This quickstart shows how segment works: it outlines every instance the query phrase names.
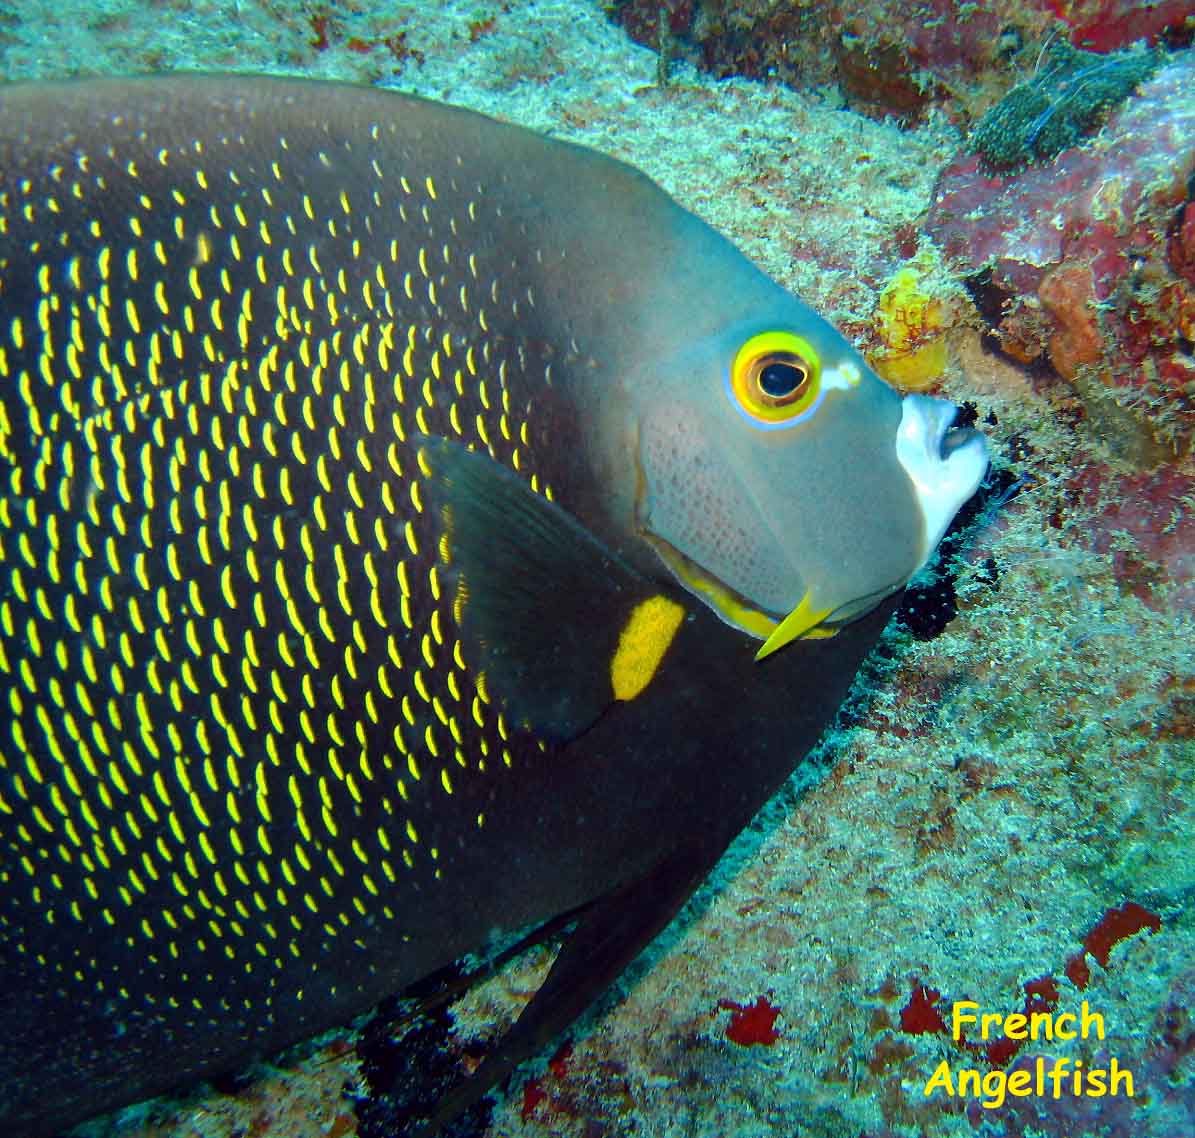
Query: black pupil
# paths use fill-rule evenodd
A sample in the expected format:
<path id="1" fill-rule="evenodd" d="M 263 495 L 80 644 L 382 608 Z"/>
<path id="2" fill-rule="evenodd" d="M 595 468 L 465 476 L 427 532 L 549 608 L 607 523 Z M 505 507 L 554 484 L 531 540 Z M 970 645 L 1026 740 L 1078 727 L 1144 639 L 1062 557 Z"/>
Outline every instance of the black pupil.
<path id="1" fill-rule="evenodd" d="M 758 373 L 758 381 L 761 391 L 769 397 L 779 399 L 793 394 L 806 379 L 806 370 L 802 365 L 786 360 L 775 360 L 765 365 Z"/>

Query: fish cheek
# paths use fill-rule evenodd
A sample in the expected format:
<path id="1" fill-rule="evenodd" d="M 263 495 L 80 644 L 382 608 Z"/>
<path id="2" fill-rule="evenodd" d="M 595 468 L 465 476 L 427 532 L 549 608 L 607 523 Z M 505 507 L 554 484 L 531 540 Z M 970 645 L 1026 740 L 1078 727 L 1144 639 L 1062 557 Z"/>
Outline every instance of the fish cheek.
<path id="1" fill-rule="evenodd" d="M 641 482 L 637 507 L 637 523 L 651 537 L 665 543 L 703 573 L 730 588 L 759 608 L 776 612 L 787 611 L 802 588 L 799 574 L 784 556 L 724 446 L 718 445 L 692 410 L 678 405 L 648 412 L 640 422 L 639 451 Z"/>
<path id="2" fill-rule="evenodd" d="M 897 460 L 891 402 L 864 391 L 831 391 L 813 420 L 773 452 L 771 461 L 764 455 L 742 467 L 742 477 L 754 499 L 766 504 L 765 513 L 776 534 L 792 538 L 792 551 L 814 609 L 830 612 L 829 619 L 836 623 L 856 618 L 900 586 L 916 568 L 924 529 L 911 483 Z"/>

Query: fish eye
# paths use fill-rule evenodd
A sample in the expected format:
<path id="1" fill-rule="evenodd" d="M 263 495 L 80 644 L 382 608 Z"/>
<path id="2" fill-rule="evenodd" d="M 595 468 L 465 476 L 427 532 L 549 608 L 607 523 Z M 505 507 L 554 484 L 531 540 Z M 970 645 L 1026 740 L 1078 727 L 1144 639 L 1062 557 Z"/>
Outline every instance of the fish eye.
<path id="1" fill-rule="evenodd" d="M 763 403 L 780 406 L 791 402 L 800 396 L 803 387 L 809 380 L 811 372 L 808 366 L 798 357 L 790 353 L 776 353 L 762 357 L 753 364 L 753 382 Z"/>
<path id="2" fill-rule="evenodd" d="M 811 343 L 789 332 L 771 331 L 752 336 L 739 347 L 727 377 L 727 393 L 733 406 L 754 426 L 768 430 L 790 427 L 808 417 L 820 403 L 822 391 L 820 358 Z"/>

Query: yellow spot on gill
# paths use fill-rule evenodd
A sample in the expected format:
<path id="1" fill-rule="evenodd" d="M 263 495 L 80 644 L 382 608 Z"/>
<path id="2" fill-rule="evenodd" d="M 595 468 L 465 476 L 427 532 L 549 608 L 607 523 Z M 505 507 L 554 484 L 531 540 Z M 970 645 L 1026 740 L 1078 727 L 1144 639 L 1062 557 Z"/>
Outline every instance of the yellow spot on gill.
<path id="1" fill-rule="evenodd" d="M 610 668 L 611 683 L 615 699 L 628 701 L 637 697 L 652 680 L 684 617 L 684 609 L 677 603 L 661 595 L 656 595 L 636 606 L 622 631 Z"/>

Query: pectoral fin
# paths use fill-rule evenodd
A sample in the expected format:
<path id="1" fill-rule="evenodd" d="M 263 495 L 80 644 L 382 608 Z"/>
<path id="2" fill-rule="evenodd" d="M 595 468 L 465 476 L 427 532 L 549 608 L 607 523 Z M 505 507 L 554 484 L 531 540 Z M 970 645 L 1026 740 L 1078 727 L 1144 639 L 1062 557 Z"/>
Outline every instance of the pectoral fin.
<path id="1" fill-rule="evenodd" d="M 429 473 L 430 498 L 444 513 L 446 538 L 442 550 L 465 645 L 513 723 L 556 742 L 567 742 L 587 730 L 614 700 L 633 698 L 652 677 L 684 614 L 683 607 L 624 563 L 559 506 L 531 489 L 519 476 L 485 454 L 441 438 L 427 437 L 419 443 L 420 466 Z"/>

